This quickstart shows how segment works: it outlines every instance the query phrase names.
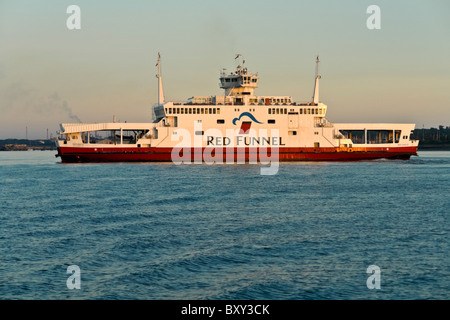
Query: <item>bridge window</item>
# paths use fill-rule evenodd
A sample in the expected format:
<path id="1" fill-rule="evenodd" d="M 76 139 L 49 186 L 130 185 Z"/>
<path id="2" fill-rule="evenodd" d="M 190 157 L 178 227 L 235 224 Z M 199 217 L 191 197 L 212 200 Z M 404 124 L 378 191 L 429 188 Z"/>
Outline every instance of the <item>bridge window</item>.
<path id="1" fill-rule="evenodd" d="M 225 122 L 225 120 L 223 119 L 217 119 L 217 123 L 220 124 L 224 124 Z"/>
<path id="2" fill-rule="evenodd" d="M 275 120 L 273 119 L 269 119 L 268 122 L 270 124 L 275 124 Z"/>

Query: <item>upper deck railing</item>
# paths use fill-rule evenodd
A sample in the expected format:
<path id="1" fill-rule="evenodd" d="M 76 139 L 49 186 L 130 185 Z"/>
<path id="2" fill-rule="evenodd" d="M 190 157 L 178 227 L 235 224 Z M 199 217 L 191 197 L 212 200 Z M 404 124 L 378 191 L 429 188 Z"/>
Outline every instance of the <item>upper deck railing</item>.
<path id="1" fill-rule="evenodd" d="M 231 105 L 229 106 L 236 105 L 251 105 L 268 106 L 272 106 L 276 105 L 283 106 L 317 106 L 319 105 L 312 102 L 301 102 L 281 103 L 277 103 L 255 102 L 250 102 L 246 104 L 247 103 L 241 102 L 228 102 L 224 103 L 218 102 L 202 103 L 198 103 L 182 101 L 173 101 L 173 105 L 177 106 L 184 105 L 188 106 L 197 105 Z"/>

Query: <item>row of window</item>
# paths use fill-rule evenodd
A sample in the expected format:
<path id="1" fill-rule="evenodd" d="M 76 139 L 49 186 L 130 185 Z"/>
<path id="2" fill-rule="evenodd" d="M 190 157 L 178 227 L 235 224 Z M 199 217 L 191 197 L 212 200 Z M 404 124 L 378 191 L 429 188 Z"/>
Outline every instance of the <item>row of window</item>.
<path id="1" fill-rule="evenodd" d="M 346 139 L 351 139 L 353 143 L 358 144 L 366 144 L 364 143 L 371 144 L 394 143 L 399 143 L 401 135 L 401 130 L 343 130 L 339 130 Z M 402 135 L 403 139 L 407 139 L 409 136 Z"/>
<path id="2" fill-rule="evenodd" d="M 300 114 L 318 114 L 320 115 L 325 114 L 325 110 L 322 108 L 300 108 L 299 111 Z"/>
<path id="3" fill-rule="evenodd" d="M 259 101 L 268 104 L 291 104 L 292 102 L 293 101 L 289 98 L 266 98 Z M 257 99 L 253 99 L 255 101 L 250 100 L 250 102 L 257 102 Z"/>
<path id="4" fill-rule="evenodd" d="M 257 83 L 257 78 L 252 78 L 249 76 L 245 76 L 243 77 L 242 78 L 242 82 L 245 84 L 250 84 L 250 80 L 253 83 Z M 222 83 L 227 82 L 225 83 L 234 82 L 238 82 L 238 78 L 223 78 L 221 79 Z"/>
<path id="5" fill-rule="evenodd" d="M 268 108 L 268 114 L 287 114 L 287 109 L 285 108 Z"/>
<path id="6" fill-rule="evenodd" d="M 165 108 L 166 115 L 167 114 L 220 114 L 220 108 Z"/>
<path id="7" fill-rule="evenodd" d="M 324 114 L 325 110 L 322 108 L 300 108 L 299 110 L 299 114 L 317 114 L 321 115 Z M 285 108 L 268 108 L 268 114 L 287 114 L 287 109 Z M 290 109 L 291 112 L 295 110 L 294 109 Z"/>
<path id="8" fill-rule="evenodd" d="M 191 108 L 175 107 L 173 108 L 165 108 L 166 114 L 220 114 L 220 108 Z M 323 108 L 299 108 L 299 114 L 317 114 L 321 115 L 325 112 Z M 268 114 L 287 114 L 288 112 L 287 108 L 268 108 Z M 234 109 L 234 111 L 240 111 L 240 109 Z M 250 111 L 255 111 L 255 109 L 250 109 Z M 291 112 L 295 109 L 290 109 Z"/>

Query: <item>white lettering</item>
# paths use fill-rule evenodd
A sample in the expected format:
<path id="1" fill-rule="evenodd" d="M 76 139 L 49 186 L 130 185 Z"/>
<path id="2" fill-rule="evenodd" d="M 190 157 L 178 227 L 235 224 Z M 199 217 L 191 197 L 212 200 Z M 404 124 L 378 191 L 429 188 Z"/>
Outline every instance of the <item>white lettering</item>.
<path id="1" fill-rule="evenodd" d="M 67 14 L 71 14 L 72 12 L 72 15 L 67 18 L 66 25 L 69 30 L 80 30 L 81 28 L 81 11 L 79 6 L 75 5 L 71 5 L 67 8 L 66 12 Z"/>
<path id="2" fill-rule="evenodd" d="M 369 16 L 366 22 L 366 25 L 369 30 L 377 29 L 381 29 L 381 11 L 379 6 L 375 5 L 370 5 L 367 9 L 367 14 L 369 14 L 374 13 L 370 16 Z"/>
<path id="3" fill-rule="evenodd" d="M 176 165 L 187 164 L 191 163 L 191 136 L 189 131 L 185 129 L 176 129 L 177 134 L 175 136 L 174 133 L 171 137 L 171 141 L 178 141 L 181 136 L 182 141 L 173 148 L 171 152 L 171 158 L 172 162 Z"/>
<path id="4" fill-rule="evenodd" d="M 215 311 L 215 307 L 199 307 L 191 306 L 189 303 L 188 307 L 182 307 L 181 314 L 186 315 L 209 315 L 209 317 L 212 317 L 213 316 Z"/>
<path id="5" fill-rule="evenodd" d="M 270 156 L 267 146 L 263 146 L 259 148 L 259 152 L 260 162 L 262 165 L 269 164 L 269 167 L 260 167 L 260 175 L 274 175 L 278 173 L 279 165 L 279 145 L 272 145 L 270 148 Z M 279 135 L 279 129 L 271 129 L 271 136 L 273 137 Z M 260 136 L 267 136 L 267 131 L 264 129 L 260 129 Z"/>
<path id="6" fill-rule="evenodd" d="M 233 315 L 240 315 L 265 314 L 269 314 L 269 313 L 268 309 L 269 305 L 254 305 L 256 306 L 250 305 L 226 305 L 226 314 L 228 315 L 232 314 Z M 260 310 L 262 307 L 262 313 Z"/>
<path id="7" fill-rule="evenodd" d="M 367 272 L 368 274 L 372 274 L 367 280 L 366 284 L 368 289 L 380 289 L 381 287 L 380 283 L 381 281 L 381 271 L 379 267 L 375 265 L 372 265 L 367 268 Z"/>
<path id="8" fill-rule="evenodd" d="M 72 265 L 67 268 L 67 274 L 72 274 L 67 280 L 66 282 L 67 288 L 71 290 L 76 289 L 81 289 L 81 275 L 80 268 L 76 265 Z"/>

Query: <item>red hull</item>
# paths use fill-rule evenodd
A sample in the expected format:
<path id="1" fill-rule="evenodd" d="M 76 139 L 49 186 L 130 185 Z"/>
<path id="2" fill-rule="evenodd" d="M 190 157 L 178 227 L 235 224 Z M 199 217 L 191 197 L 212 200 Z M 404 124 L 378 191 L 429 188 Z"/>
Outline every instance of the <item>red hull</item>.
<path id="1" fill-rule="evenodd" d="M 417 147 L 401 147 L 377 148 L 372 148 L 279 148 L 278 152 L 278 161 L 348 161 L 369 160 L 385 158 L 390 159 L 408 159 L 413 155 L 417 155 Z M 63 163 L 70 162 L 172 162 L 172 148 L 122 148 L 118 147 L 108 148 L 93 148 L 59 147 L 57 156 L 61 157 Z M 191 162 L 203 160 L 212 162 L 213 160 L 226 162 L 227 156 L 226 149 L 204 148 L 198 151 L 191 148 L 185 156 L 185 159 L 190 159 Z M 228 162 L 247 161 L 275 161 L 277 158 L 277 154 L 270 155 L 270 148 L 267 149 L 268 157 L 260 156 L 258 149 L 254 148 L 238 149 L 234 147 L 234 151 L 229 157 Z M 266 155 L 265 150 L 261 154 Z"/>

